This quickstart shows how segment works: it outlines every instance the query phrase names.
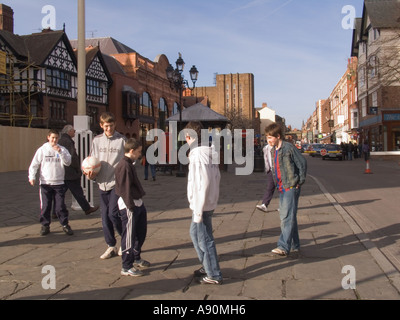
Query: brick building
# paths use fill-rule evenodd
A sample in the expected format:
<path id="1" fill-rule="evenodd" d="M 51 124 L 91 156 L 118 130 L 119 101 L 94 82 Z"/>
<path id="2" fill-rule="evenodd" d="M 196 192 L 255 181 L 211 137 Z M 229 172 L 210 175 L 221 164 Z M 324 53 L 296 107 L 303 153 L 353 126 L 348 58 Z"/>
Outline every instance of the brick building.
<path id="1" fill-rule="evenodd" d="M 107 67 L 112 77 L 113 85 L 110 89 L 109 110 L 117 117 L 117 131 L 129 137 L 140 138 L 144 144 L 148 131 L 157 128 L 168 131 L 165 120 L 178 112 L 180 98 L 178 92 L 171 88 L 169 80 L 167 79 L 166 70 L 170 63 L 167 57 L 162 54 L 158 55 L 153 61 L 139 54 L 135 50 L 113 38 L 109 37 L 86 39 L 86 46 L 98 46 L 103 55 Z M 77 47 L 77 40 L 70 40 L 73 47 Z"/>
<path id="2" fill-rule="evenodd" d="M 358 93 L 359 123 L 362 139 L 368 141 L 373 151 L 400 151 L 400 22 L 400 2 L 395 0 L 381 1 L 365 0 L 362 19 L 358 19 L 358 24 L 353 36 L 352 49 L 352 56 L 358 57 Z"/>
<path id="3" fill-rule="evenodd" d="M 250 120 L 251 122 L 259 120 L 256 114 L 254 92 L 254 75 L 249 73 L 244 74 L 220 74 L 216 76 L 216 86 L 210 87 L 203 87 L 195 88 L 192 95 L 199 97 L 207 97 L 209 106 L 216 112 L 229 117 L 229 113 L 237 113 L 241 116 Z M 253 122 L 253 127 L 257 127 L 256 126 Z"/>

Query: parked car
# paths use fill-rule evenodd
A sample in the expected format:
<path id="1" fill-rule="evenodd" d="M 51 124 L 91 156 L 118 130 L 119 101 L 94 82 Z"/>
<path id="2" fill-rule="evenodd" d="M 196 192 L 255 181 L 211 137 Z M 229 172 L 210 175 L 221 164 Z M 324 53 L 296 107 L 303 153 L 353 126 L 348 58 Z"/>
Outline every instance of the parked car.
<path id="1" fill-rule="evenodd" d="M 307 150 L 307 154 L 308 152 L 312 158 L 313 157 L 320 156 L 320 150 L 324 148 L 324 144 L 322 144 L 314 143 L 309 146 Z"/>
<path id="2" fill-rule="evenodd" d="M 304 154 L 307 150 L 309 146 L 309 144 L 302 144 L 302 151 Z"/>
<path id="3" fill-rule="evenodd" d="M 340 161 L 343 160 L 343 156 L 341 147 L 339 146 L 341 145 L 333 144 L 328 144 L 324 147 L 323 151 L 326 151 L 326 155 L 325 152 L 321 152 L 324 154 L 321 154 L 322 158 L 322 160 L 331 159 L 339 159 Z"/>

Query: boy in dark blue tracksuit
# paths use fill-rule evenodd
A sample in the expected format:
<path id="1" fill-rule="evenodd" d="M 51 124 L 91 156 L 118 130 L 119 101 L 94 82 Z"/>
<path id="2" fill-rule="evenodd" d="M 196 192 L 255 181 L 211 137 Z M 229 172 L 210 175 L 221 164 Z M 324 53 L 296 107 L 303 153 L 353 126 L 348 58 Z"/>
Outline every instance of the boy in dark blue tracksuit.
<path id="1" fill-rule="evenodd" d="M 147 212 L 142 199 L 145 194 L 137 175 L 135 167 L 135 161 L 141 157 L 142 149 L 141 143 L 134 139 L 129 139 L 125 145 L 125 156 L 118 164 L 115 170 L 115 194 L 120 197 L 118 203 L 121 214 L 122 226 L 122 237 L 121 241 L 122 257 L 122 268 L 121 275 L 138 277 L 144 275 L 140 269 L 149 267 L 150 263 L 142 259 L 140 255 L 142 246 L 145 240 L 147 232 Z"/>

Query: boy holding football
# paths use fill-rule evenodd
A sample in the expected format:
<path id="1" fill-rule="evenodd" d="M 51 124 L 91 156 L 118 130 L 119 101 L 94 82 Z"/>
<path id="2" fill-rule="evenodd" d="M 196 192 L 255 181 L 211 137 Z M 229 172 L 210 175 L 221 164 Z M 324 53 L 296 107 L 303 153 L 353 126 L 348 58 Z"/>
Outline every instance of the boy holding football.
<path id="1" fill-rule="evenodd" d="M 41 213 L 40 218 L 41 228 L 40 235 L 45 236 L 50 232 L 51 214 L 53 199 L 56 212 L 64 232 L 68 235 L 73 235 L 73 231 L 69 225 L 68 217 L 69 213 L 65 204 L 65 194 L 67 189 L 64 182 L 65 171 L 64 166 L 70 166 L 71 162 L 71 156 L 67 149 L 59 145 L 58 146 L 59 134 L 56 130 L 50 130 L 47 137 L 48 142 L 37 150 L 29 168 L 29 182 L 33 187 L 36 182 L 36 176 L 40 167 L 40 201 Z"/>
<path id="2" fill-rule="evenodd" d="M 99 187 L 103 231 L 108 248 L 100 258 L 103 259 L 108 259 L 119 254 L 116 245 L 116 241 L 114 228 L 117 230 L 118 234 L 122 235 L 122 224 L 118 207 L 118 197 L 115 193 L 115 169 L 120 160 L 124 157 L 124 151 L 125 137 L 116 131 L 116 123 L 113 113 L 106 112 L 100 115 L 100 125 L 104 132 L 103 134 L 96 136 L 93 140 L 90 156 L 96 157 L 101 163 L 101 169 L 97 174 L 93 172 L 85 173 L 90 180 L 95 180 Z"/>

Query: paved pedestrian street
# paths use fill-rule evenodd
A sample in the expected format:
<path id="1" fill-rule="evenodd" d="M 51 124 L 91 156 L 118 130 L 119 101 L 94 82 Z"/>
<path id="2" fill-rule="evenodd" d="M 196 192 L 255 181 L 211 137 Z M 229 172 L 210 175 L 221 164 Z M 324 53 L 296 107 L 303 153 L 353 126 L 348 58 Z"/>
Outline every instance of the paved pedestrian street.
<path id="1" fill-rule="evenodd" d="M 106 249 L 102 231 L 100 211 L 86 217 L 82 211 L 70 211 L 70 224 L 74 232 L 73 236 L 65 236 L 58 222 L 52 223 L 50 235 L 40 237 L 38 187 L 30 187 L 26 172 L 0 173 L 0 300 L 32 299 L 73 300 L 230 300 L 316 300 L 399 299 L 399 273 L 386 274 L 360 235 L 354 232 L 344 213 L 334 206 L 312 177 L 308 177 L 300 198 L 298 218 L 302 248 L 299 253 L 293 253 L 286 257 L 276 257 L 270 251 L 275 248 L 280 232 L 277 192 L 267 213 L 258 211 L 255 205 L 260 204 L 265 186 L 265 173 L 255 173 L 249 176 L 235 176 L 232 168 L 227 172 L 222 172 L 220 201 L 213 220 L 214 234 L 225 284 L 220 286 L 200 285 L 193 276 L 193 271 L 200 267 L 189 234 L 191 217 L 186 196 L 186 179 L 158 173 L 156 182 L 143 180 L 143 186 L 147 194 L 144 199 L 148 212 L 148 234 L 143 249 L 142 257 L 152 263 L 144 277 L 136 278 L 120 276 L 121 258 L 115 257 L 108 260 L 100 260 L 100 256 Z M 98 194 L 96 185 L 94 202 L 98 205 Z M 70 208 L 71 196 L 68 192 L 67 201 Z"/>

